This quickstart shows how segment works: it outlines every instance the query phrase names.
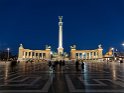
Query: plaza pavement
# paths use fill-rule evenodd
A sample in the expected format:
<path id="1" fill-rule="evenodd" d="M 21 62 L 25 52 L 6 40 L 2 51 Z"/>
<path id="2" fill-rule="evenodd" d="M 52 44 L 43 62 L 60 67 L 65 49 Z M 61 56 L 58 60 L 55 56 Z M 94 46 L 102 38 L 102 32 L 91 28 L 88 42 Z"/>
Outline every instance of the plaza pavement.
<path id="1" fill-rule="evenodd" d="M 58 65 L 56 69 L 56 71 L 52 72 L 54 71 L 49 70 L 48 63 L 43 62 L 27 63 L 22 62 L 18 63 L 15 65 L 11 65 L 10 62 L 4 63 L 6 62 L 0 62 L 0 93 L 124 93 L 124 63 L 120 63 L 110 62 L 109 63 L 103 62 L 86 62 L 83 69 L 79 66 L 80 71 L 76 71 L 75 66 L 75 64 L 71 62 L 67 62 L 65 66 L 66 67 L 61 67 Z"/>

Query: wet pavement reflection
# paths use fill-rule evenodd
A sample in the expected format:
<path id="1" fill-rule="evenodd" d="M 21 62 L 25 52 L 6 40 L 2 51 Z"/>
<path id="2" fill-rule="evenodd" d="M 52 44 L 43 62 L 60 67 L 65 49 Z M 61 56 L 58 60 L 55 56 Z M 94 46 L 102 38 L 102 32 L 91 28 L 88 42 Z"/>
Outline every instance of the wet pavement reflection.
<path id="1" fill-rule="evenodd" d="M 55 70 L 54 69 L 49 67 L 48 62 L 35 62 L 31 63 L 21 62 L 20 63 L 16 62 L 0 62 L 0 93 L 47 93 L 124 93 L 124 63 L 118 63 L 112 62 L 108 63 L 104 62 L 84 62 L 84 68 L 82 68 L 81 62 L 80 64 L 77 71 L 76 68 L 75 63 L 71 62 L 65 62 L 65 65 L 61 65 L 61 64 L 56 65 Z"/>

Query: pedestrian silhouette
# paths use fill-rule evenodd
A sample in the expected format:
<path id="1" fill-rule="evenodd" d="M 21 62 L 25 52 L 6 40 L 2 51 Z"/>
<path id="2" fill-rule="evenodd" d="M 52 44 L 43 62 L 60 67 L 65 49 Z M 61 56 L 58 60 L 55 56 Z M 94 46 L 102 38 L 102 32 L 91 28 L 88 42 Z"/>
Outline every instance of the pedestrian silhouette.
<path id="1" fill-rule="evenodd" d="M 76 71 L 79 71 L 79 61 L 77 59 L 75 63 L 76 69 Z"/>
<path id="2" fill-rule="evenodd" d="M 83 70 L 84 68 L 84 62 L 82 60 L 81 67 Z"/>
<path id="3" fill-rule="evenodd" d="M 50 61 L 48 62 L 49 70 L 52 70 L 52 62 Z"/>

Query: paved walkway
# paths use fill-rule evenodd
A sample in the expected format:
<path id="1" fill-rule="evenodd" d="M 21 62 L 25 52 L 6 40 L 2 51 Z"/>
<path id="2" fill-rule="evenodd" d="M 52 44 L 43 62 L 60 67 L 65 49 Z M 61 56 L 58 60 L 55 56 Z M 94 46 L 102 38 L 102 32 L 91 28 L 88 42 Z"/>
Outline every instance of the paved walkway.
<path id="1" fill-rule="evenodd" d="M 14 65 L 10 65 L 12 64 L 2 62 L 1 64 L 0 62 L 0 93 L 124 93 L 124 63 L 118 63 L 110 62 L 112 63 L 100 62 L 92 62 L 94 63 L 89 62 L 85 63 L 84 69 L 81 69 L 81 67 L 79 67 L 79 71 L 76 71 L 75 66 L 75 64 L 71 63 L 66 63 L 65 67 L 61 67 L 58 65 L 56 69 L 56 71 L 52 72 L 54 71 L 49 70 L 47 63 L 21 63 Z"/>

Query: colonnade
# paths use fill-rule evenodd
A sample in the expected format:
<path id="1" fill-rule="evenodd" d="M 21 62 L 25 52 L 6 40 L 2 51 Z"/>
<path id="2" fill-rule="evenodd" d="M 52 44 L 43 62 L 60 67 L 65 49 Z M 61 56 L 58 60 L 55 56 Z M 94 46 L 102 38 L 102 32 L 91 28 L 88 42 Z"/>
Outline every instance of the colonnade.
<path id="1" fill-rule="evenodd" d="M 33 52 L 35 51 L 28 52 L 24 51 L 23 54 L 23 58 L 33 58 L 42 59 L 46 58 L 47 53 L 39 52 Z"/>
<path id="2" fill-rule="evenodd" d="M 89 50 L 81 50 L 71 49 L 71 57 L 70 55 L 71 59 L 99 59 L 103 58 L 102 50 L 104 49 L 100 48 L 97 48 L 99 49 Z"/>
<path id="3" fill-rule="evenodd" d="M 81 59 L 94 59 L 98 58 L 98 52 L 76 52 L 75 55 L 76 58 Z"/>
<path id="4" fill-rule="evenodd" d="M 36 50 L 24 49 L 22 45 L 20 45 L 19 50 L 18 56 L 18 60 L 23 61 L 23 60 L 32 59 L 51 59 L 51 55 L 50 52 L 51 50 L 47 48 L 48 49 L 42 50 Z"/>

